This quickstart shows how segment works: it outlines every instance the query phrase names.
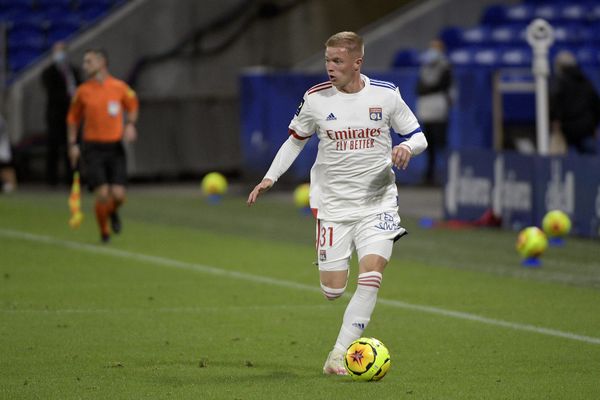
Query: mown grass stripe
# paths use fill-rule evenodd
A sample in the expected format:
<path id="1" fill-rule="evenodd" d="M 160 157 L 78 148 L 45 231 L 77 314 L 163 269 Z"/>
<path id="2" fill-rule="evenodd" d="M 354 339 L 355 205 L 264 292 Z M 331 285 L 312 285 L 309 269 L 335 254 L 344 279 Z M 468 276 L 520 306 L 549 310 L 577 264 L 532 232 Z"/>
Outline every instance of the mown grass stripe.
<path id="1" fill-rule="evenodd" d="M 320 292 L 318 287 L 281 279 L 228 270 L 194 263 L 184 262 L 164 257 L 150 255 L 117 249 L 103 245 L 95 245 L 75 242 L 24 232 L 6 229 L 0 229 L 0 235 L 10 238 L 53 245 L 57 245 L 75 250 L 146 262 L 156 265 L 172 268 L 176 268 L 252 282 L 307 291 Z M 387 306 L 465 320 L 516 330 L 530 332 L 593 344 L 600 344 L 600 338 L 531 325 L 484 317 L 479 315 L 424 305 L 415 304 L 394 300 L 379 298 L 377 302 Z M 351 294 L 345 294 L 346 298 Z"/>

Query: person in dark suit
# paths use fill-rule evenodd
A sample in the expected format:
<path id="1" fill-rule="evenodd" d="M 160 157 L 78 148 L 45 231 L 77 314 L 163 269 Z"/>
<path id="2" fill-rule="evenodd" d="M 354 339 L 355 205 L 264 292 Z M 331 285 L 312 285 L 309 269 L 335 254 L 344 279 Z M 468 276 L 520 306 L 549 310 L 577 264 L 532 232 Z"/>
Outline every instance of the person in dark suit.
<path id="1" fill-rule="evenodd" d="M 46 164 L 46 181 L 49 185 L 56 186 L 59 182 L 59 164 L 63 162 L 65 173 L 64 182 L 69 184 L 71 177 L 71 167 L 67 153 L 66 139 L 67 137 L 66 118 L 71 99 L 80 81 L 79 71 L 68 61 L 66 44 L 61 41 L 54 43 L 52 50 L 53 63 L 42 72 L 42 82 L 47 96 L 46 109 L 47 143 Z"/>
<path id="2" fill-rule="evenodd" d="M 425 184 L 436 185 L 436 169 L 437 159 L 442 158 L 447 145 L 447 131 L 452 100 L 453 80 L 451 66 L 445 54 L 445 45 L 441 40 L 435 39 L 430 42 L 428 50 L 422 54 L 422 64 L 419 71 L 419 78 L 416 90 L 418 96 L 416 108 L 417 118 L 421 122 L 429 144 L 427 148 L 428 157 Z"/>
<path id="3" fill-rule="evenodd" d="M 566 49 L 556 55 L 554 62 L 554 74 L 550 89 L 550 114 L 553 130 L 562 132 L 570 150 L 580 154 L 597 154 L 596 131 L 600 122 L 600 97 L 593 85 L 580 68 L 574 55 Z"/>

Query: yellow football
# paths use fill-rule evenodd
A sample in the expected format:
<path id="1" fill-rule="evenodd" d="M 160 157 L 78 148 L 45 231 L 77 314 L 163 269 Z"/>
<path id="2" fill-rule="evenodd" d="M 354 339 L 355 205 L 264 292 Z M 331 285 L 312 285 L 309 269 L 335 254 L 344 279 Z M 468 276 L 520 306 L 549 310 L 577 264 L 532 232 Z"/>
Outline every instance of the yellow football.
<path id="1" fill-rule="evenodd" d="M 201 186 L 203 194 L 208 196 L 215 195 L 222 195 L 226 193 L 228 186 L 227 180 L 221 173 L 217 172 L 211 172 L 204 176 L 201 183 Z"/>
<path id="2" fill-rule="evenodd" d="M 560 210 L 552 210 L 547 213 L 544 217 L 542 221 L 542 228 L 545 234 L 550 238 L 562 237 L 567 236 L 571 229 L 571 221 L 568 215 L 564 212 Z"/>
<path id="3" fill-rule="evenodd" d="M 544 252 L 549 244 L 546 236 L 542 230 L 534 226 L 525 228 L 519 232 L 516 244 L 516 249 L 523 258 L 539 258 Z"/>
<path id="4" fill-rule="evenodd" d="M 310 189 L 310 185 L 307 183 L 303 183 L 305 184 L 298 185 L 294 191 L 293 196 L 294 200 L 294 204 L 299 208 L 305 208 L 310 206 L 309 195 Z"/>

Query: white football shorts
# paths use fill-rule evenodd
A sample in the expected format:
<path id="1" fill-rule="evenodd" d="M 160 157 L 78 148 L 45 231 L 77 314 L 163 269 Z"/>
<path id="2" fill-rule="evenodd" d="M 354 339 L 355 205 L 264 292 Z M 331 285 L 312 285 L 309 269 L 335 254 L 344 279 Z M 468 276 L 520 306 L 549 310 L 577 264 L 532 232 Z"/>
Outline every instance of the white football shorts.
<path id="1" fill-rule="evenodd" d="M 360 220 L 352 222 L 332 222 L 318 219 L 316 227 L 316 245 L 319 270 L 324 271 L 339 271 L 348 270 L 352 253 L 356 250 L 359 262 L 365 255 L 372 254 L 380 255 L 389 261 L 394 241 L 406 234 L 406 230 L 400 225 L 400 218 L 396 209 L 388 211 L 366 217 Z"/>

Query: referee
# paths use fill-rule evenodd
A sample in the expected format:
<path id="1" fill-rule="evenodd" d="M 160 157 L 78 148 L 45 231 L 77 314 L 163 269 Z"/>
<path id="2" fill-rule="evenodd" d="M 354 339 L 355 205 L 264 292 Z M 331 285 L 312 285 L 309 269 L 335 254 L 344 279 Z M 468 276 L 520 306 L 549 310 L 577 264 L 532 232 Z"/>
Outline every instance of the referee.
<path id="1" fill-rule="evenodd" d="M 93 49 L 85 52 L 83 60 L 83 67 L 88 79 L 78 87 L 71 103 L 67 117 L 67 136 L 71 164 L 75 167 L 80 157 L 88 186 L 95 194 L 95 212 L 102 242 L 107 244 L 110 240 L 111 227 L 113 233 L 119 233 L 122 227 L 118 212 L 126 197 L 125 187 L 127 182 L 126 165 L 126 156 L 122 141 L 134 141 L 137 136 L 136 124 L 139 104 L 135 92 L 124 82 L 110 75 L 108 68 L 108 60 L 106 52 L 101 49 Z M 81 147 L 78 138 L 78 130 L 83 123 Z"/>

